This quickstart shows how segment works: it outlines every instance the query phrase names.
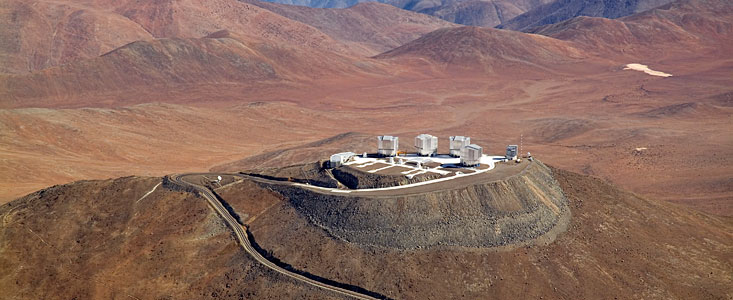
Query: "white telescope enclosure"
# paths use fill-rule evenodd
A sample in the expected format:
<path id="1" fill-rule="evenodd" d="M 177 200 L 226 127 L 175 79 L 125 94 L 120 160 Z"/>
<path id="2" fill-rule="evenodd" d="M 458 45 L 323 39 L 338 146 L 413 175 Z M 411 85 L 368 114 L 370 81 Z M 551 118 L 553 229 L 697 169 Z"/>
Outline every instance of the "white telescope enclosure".
<path id="1" fill-rule="evenodd" d="M 392 136 L 388 136 L 378 136 L 378 149 L 377 154 L 381 156 L 395 156 L 398 151 L 398 146 L 399 142 L 398 137 Z"/>

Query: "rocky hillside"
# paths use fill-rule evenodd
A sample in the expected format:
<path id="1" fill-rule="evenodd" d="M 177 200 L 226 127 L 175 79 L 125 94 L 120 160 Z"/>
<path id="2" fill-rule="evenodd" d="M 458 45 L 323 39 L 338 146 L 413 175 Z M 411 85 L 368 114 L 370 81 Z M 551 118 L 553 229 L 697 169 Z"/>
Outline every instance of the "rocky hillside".
<path id="1" fill-rule="evenodd" d="M 648 59 L 652 57 L 657 60 L 670 56 L 697 55 L 703 53 L 710 57 L 725 57 L 733 46 L 733 4 L 727 1 L 682 0 L 634 15 L 613 20 L 603 18 L 579 17 L 555 24 L 533 29 L 532 32 L 571 42 L 589 51 L 606 55 L 622 56 L 627 58 L 635 56 Z"/>
<path id="2" fill-rule="evenodd" d="M 410 58 L 426 58 L 435 63 L 450 68 L 476 71 L 480 70 L 486 73 L 509 75 L 521 70 L 529 72 L 552 72 L 561 64 L 577 62 L 586 56 L 584 52 L 563 41 L 546 37 L 496 29 L 475 27 L 462 27 L 453 29 L 441 29 L 430 33 L 414 41 L 380 55 L 376 57 L 381 59 Z"/>
<path id="3" fill-rule="evenodd" d="M 404 195 L 392 196 L 387 193 L 377 196 L 330 195 L 295 187 L 276 185 L 267 186 L 283 195 L 298 212 L 337 238 L 362 245 L 372 245 L 402 249 L 428 248 L 439 245 L 474 247 L 493 247 L 526 243 L 548 234 L 543 242 L 551 241 L 556 235 L 564 230 L 570 217 L 566 198 L 548 168 L 539 162 L 529 164 L 519 173 L 497 181 L 477 183 L 436 191 L 422 190 L 418 193 L 410 192 Z"/>
<path id="4" fill-rule="evenodd" d="M 334 38 L 345 43 L 357 52 L 370 56 L 395 48 L 420 37 L 425 34 L 440 28 L 459 26 L 427 15 L 403 10 L 389 5 L 377 3 L 363 3 L 344 9 L 328 9 L 263 2 L 255 0 L 248 0 L 248 2 L 293 20 L 312 26 Z"/>
<path id="5" fill-rule="evenodd" d="M 345 8 L 368 2 L 378 2 L 388 4 L 398 8 L 436 17 L 453 23 L 474 26 L 494 27 L 517 16 L 543 4 L 552 2 L 554 0 L 442 0 L 438 1 L 430 0 L 264 0 L 268 2 L 297 6 L 320 8 Z"/>
<path id="6" fill-rule="evenodd" d="M 501 250 L 443 246 L 426 249 L 405 250 L 357 245 L 334 238 L 288 203 L 276 204 L 265 214 L 258 217 L 250 226 L 260 245 L 293 266 L 379 292 L 395 299 L 444 299 L 460 297 L 476 299 L 504 299 L 520 297 L 538 299 L 582 299 L 631 298 L 670 299 L 676 298 L 711 299 L 729 298 L 733 266 L 730 257 L 733 246 L 733 224 L 730 219 L 716 218 L 677 206 L 642 198 L 598 179 L 552 168 L 552 173 L 567 198 L 572 217 L 566 231 L 549 245 L 537 245 Z M 401 210 L 405 216 L 422 211 Z M 225 197 L 238 198 L 235 192 L 226 192 Z"/>
<path id="7" fill-rule="evenodd" d="M 634 0 L 630 1 L 596 0 L 591 1 L 583 0 L 559 0 L 535 7 L 501 24 L 500 28 L 523 31 L 529 30 L 531 28 L 556 23 L 576 17 L 581 16 L 585 16 L 609 18 L 617 18 L 630 15 L 675 1 L 673 0 Z"/>
<path id="8" fill-rule="evenodd" d="M 117 92 L 166 90 L 211 84 L 235 84 L 250 86 L 267 82 L 308 80 L 337 73 L 357 74 L 367 70 L 374 70 L 368 62 L 355 67 L 353 58 L 337 54 L 270 42 L 224 30 L 213 33 L 203 38 L 167 38 L 133 42 L 98 57 L 22 75 L 0 75 L 0 95 L 5 103 L 38 98 L 70 98 L 84 94 L 107 94 Z"/>
<path id="9" fill-rule="evenodd" d="M 560 188 L 572 215 L 565 232 L 558 235 L 554 242 L 511 248 L 492 248 L 444 246 L 408 250 L 392 247 L 361 245 L 336 238 L 295 204 L 309 199 L 289 199 L 282 194 L 247 180 L 217 188 L 216 193 L 233 208 L 252 233 L 257 245 L 269 256 L 300 270 L 331 280 L 364 288 L 397 299 L 443 299 L 464 296 L 468 298 L 511 298 L 520 295 L 531 298 L 729 298 L 732 281 L 730 254 L 733 249 L 732 220 L 713 217 L 676 206 L 642 198 L 597 179 L 556 169 L 544 169 L 540 173 L 515 180 L 554 180 L 556 186 L 537 187 L 557 196 Z M 84 181 L 45 189 L 0 206 L 0 268 L 7 271 L 0 274 L 0 289 L 10 298 L 187 298 L 206 299 L 229 298 L 305 298 L 332 299 L 333 295 L 303 285 L 269 271 L 253 261 L 237 246 L 231 232 L 202 199 L 186 192 L 167 190 L 159 178 L 126 177 L 112 180 Z M 504 188 L 516 187 L 510 180 L 474 190 L 489 192 L 479 198 L 469 188 L 465 198 L 468 204 L 477 199 L 507 199 L 500 202 L 485 202 L 485 207 L 455 205 L 434 199 L 433 213 L 461 212 L 466 218 L 454 218 L 458 222 L 468 222 L 470 214 L 491 212 L 492 208 L 503 207 L 502 211 L 530 203 L 508 197 L 492 198 Z M 374 200 L 385 203 L 364 203 L 362 208 L 381 208 L 392 215 L 399 213 L 407 222 L 420 221 L 413 217 L 431 211 L 416 209 L 420 204 L 404 196 L 402 201 Z M 353 210 L 353 218 L 342 218 L 344 226 L 364 219 L 366 210 Z M 474 235 L 459 236 L 464 241 L 478 241 Z M 424 239 L 428 232 L 416 234 L 412 241 Z M 320 205 L 312 209 L 338 210 Z M 384 239 L 387 244 L 402 241 Z M 552 174 L 552 179 L 540 174 Z"/>
<path id="10" fill-rule="evenodd" d="M 20 299 L 159 299 L 172 298 L 203 299 L 225 298 L 229 299 L 270 298 L 328 298 L 332 296 L 299 283 L 263 267 L 246 255 L 227 226 L 203 199 L 188 193 L 172 191 L 158 185 L 161 178 L 126 177 L 112 180 L 77 182 L 45 189 L 0 206 L 0 268 L 5 271 L 0 274 L 0 288 L 4 297 Z"/>
<path id="11" fill-rule="evenodd" d="M 554 0 L 444 0 L 440 1 L 420 0 L 391 0 L 386 3 L 402 8 L 438 17 L 442 19 L 464 25 L 475 26 L 493 27 L 510 20 L 519 15 L 545 3 L 551 2 Z"/>

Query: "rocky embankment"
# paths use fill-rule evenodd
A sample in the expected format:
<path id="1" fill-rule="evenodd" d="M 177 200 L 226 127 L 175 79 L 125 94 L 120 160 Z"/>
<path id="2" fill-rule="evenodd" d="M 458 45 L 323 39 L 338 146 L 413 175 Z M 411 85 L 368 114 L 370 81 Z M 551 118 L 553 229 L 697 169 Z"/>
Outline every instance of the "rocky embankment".
<path id="1" fill-rule="evenodd" d="M 269 187 L 281 194 L 302 214 L 315 224 L 337 237 L 353 243 L 403 249 L 412 249 L 443 245 L 474 247 L 490 247 L 530 243 L 539 239 L 545 242 L 553 241 L 556 234 L 565 230 L 570 215 L 567 200 L 549 168 L 537 160 L 520 172 L 498 181 L 480 182 L 462 187 L 395 196 L 373 196 L 335 195 L 287 185 L 273 185 Z"/>
<path id="2" fill-rule="evenodd" d="M 330 174 L 330 170 L 324 167 L 325 162 L 320 161 L 311 163 L 295 165 L 281 168 L 270 168 L 258 169 L 242 172 L 240 173 L 252 176 L 260 177 L 273 180 L 297 182 L 323 187 L 334 188 L 342 187 L 336 179 Z"/>
<path id="3" fill-rule="evenodd" d="M 345 186 L 351 189 L 381 188 L 388 187 L 397 186 L 420 182 L 436 179 L 441 177 L 441 174 L 431 173 L 420 174 L 410 178 L 403 175 L 390 175 L 369 173 L 355 169 L 349 166 L 342 166 L 332 170 L 333 177 Z"/>

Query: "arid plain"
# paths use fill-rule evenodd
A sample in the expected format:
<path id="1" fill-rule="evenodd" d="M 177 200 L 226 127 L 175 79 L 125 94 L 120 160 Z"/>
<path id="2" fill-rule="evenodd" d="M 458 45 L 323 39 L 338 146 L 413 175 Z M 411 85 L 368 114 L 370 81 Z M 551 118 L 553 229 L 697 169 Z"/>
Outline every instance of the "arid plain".
<path id="1" fill-rule="evenodd" d="M 506 144 L 517 143 L 523 135 L 523 148 L 552 165 L 608 179 L 641 194 L 685 204 L 716 214 L 733 214 L 731 203 L 730 157 L 733 150 L 730 81 L 733 59 L 720 50 L 713 57 L 690 53 L 656 58 L 607 58 L 578 50 L 577 58 L 560 59 L 539 57 L 537 64 L 513 64 L 509 56 L 528 55 L 507 49 L 498 61 L 485 64 L 492 70 L 472 70 L 470 60 L 480 60 L 489 54 L 472 52 L 460 58 L 470 62 L 450 64 L 421 56 L 388 59 L 358 58 L 378 69 L 372 73 L 354 75 L 330 74 L 311 80 L 270 80 L 256 86 L 248 81 L 171 85 L 166 84 L 146 90 L 131 84 L 130 88 L 110 87 L 92 77 L 83 79 L 102 90 L 84 93 L 69 91 L 65 97 L 50 95 L 23 98 L 13 96 L 14 89 L 4 89 L 10 96 L 2 104 L 2 196 L 4 202 L 43 187 L 81 179 L 106 178 L 127 175 L 162 175 L 174 172 L 201 170 L 260 153 L 291 147 L 347 132 L 409 136 L 425 131 L 441 136 L 468 134 L 492 152 L 500 153 Z M 627 63 L 645 63 L 653 69 L 671 73 L 673 77 L 659 77 L 623 68 Z M 74 91 L 73 80 L 50 75 L 48 81 L 62 81 L 59 86 Z M 461 39 L 482 41 L 481 28 L 474 32 L 459 32 Z M 357 148 L 341 150 L 374 151 L 371 141 Z M 279 163 L 300 163 L 296 154 Z M 29 80 L 30 75 L 12 75 L 12 80 Z M 195 75 L 207 82 L 207 73 L 203 72 Z M 59 67 L 46 72 L 60 72 Z"/>

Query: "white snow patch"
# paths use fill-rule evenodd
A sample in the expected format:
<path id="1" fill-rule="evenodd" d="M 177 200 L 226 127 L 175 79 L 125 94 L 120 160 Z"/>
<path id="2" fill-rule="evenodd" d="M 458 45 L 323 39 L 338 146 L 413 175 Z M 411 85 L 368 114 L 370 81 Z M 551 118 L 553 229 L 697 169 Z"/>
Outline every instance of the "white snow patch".
<path id="1" fill-rule="evenodd" d="M 635 63 L 630 63 L 632 64 L 627 64 L 625 68 L 622 70 L 633 70 L 645 72 L 646 74 L 654 76 L 667 77 L 673 76 L 674 75 L 658 71 L 652 70 L 646 65 Z"/>

